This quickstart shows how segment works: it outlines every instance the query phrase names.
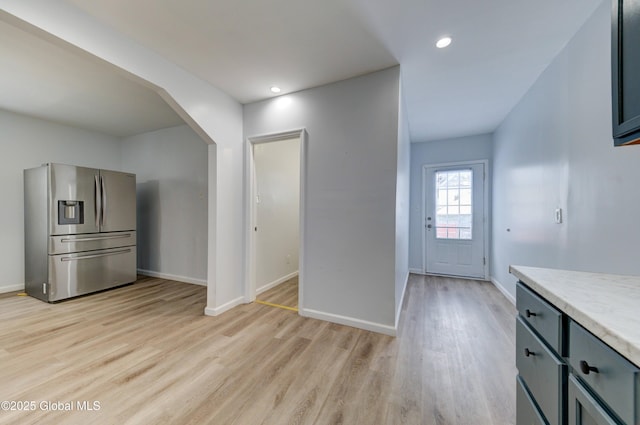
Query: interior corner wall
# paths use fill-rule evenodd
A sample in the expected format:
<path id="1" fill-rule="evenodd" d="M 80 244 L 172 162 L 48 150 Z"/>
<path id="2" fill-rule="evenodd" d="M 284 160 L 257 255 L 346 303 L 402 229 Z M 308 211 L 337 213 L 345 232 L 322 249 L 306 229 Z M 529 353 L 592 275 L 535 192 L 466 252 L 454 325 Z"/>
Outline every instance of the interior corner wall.
<path id="1" fill-rule="evenodd" d="M 23 170 L 51 162 L 116 170 L 120 170 L 120 139 L 95 132 L 88 131 L 6 111 L 0 109 L 0 183 L 4 208 L 0 208 L 0 280 L 0 293 L 24 289 L 24 203 Z"/>
<path id="2" fill-rule="evenodd" d="M 429 165 L 480 160 L 489 160 L 489 169 L 487 173 L 489 180 L 491 175 L 493 151 L 493 140 L 490 134 L 479 135 L 427 142 L 411 143 L 411 187 L 409 259 L 409 267 L 412 272 L 419 273 L 423 272 L 424 249 L 422 245 L 422 236 L 424 231 L 423 218 L 423 191 L 422 170 L 425 165 Z M 489 193 L 489 202 L 491 203 L 492 190 L 490 184 Z M 493 215 L 489 205 L 489 218 Z M 491 224 L 489 234 L 491 236 Z"/>
<path id="3" fill-rule="evenodd" d="M 395 324 L 397 328 L 409 274 L 410 206 L 410 157 L 411 153 L 409 125 L 405 107 L 401 80 L 400 86 L 398 130 L 397 167 L 396 198 L 396 254 L 395 285 Z"/>
<path id="4" fill-rule="evenodd" d="M 141 134 L 123 139 L 121 144 L 122 168 L 137 175 L 138 220 L 137 232 L 138 240 L 138 268 L 140 272 L 186 282 L 205 285 L 207 276 L 207 216 L 208 194 L 207 180 L 208 172 L 207 145 L 187 124 Z"/>
<path id="5" fill-rule="evenodd" d="M 513 295 L 516 279 L 507 272 L 511 264 L 636 275 L 640 274 L 640 263 L 637 258 L 637 248 L 640 237 L 640 200 L 636 185 L 640 178 L 640 146 L 614 147 L 612 139 L 610 44 L 611 13 L 609 3 L 603 2 L 495 132 L 493 268 L 494 278 Z M 555 224 L 555 208 L 563 208 L 563 224 Z"/>
<path id="6" fill-rule="evenodd" d="M 398 126 L 399 68 L 395 67 L 363 76 L 251 104 L 244 106 L 244 138 L 304 128 L 308 131 L 308 141 L 305 173 L 303 177 L 305 198 L 304 262 L 301 266 L 304 289 L 304 307 L 300 314 L 383 332 L 394 332 L 395 232 Z"/>

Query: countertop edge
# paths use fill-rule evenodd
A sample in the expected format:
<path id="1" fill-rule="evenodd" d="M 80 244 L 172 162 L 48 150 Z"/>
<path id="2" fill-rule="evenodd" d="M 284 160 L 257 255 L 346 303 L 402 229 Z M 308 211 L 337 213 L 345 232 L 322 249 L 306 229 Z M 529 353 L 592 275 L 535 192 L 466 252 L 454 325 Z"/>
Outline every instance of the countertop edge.
<path id="1" fill-rule="evenodd" d="M 535 291 L 561 311 L 571 317 L 571 319 L 592 333 L 623 356 L 637 367 L 640 367 L 640 347 L 630 341 L 611 327 L 605 326 L 587 312 L 573 305 L 570 301 L 555 293 L 549 288 L 543 284 L 540 284 L 535 277 L 529 275 L 526 271 L 549 271 L 552 269 L 545 269 L 526 266 L 510 265 L 509 272 Z M 575 272 L 564 270 L 555 270 L 559 273 L 575 273 L 576 275 L 587 274 L 583 272 Z M 590 273 L 587 275 L 599 275 L 596 273 Z"/>

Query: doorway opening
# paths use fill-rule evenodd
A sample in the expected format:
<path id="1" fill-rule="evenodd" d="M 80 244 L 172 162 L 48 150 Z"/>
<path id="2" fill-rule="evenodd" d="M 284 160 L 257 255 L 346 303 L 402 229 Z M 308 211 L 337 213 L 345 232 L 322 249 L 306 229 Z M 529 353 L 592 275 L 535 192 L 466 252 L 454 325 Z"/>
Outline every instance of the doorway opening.
<path id="1" fill-rule="evenodd" d="M 247 269 L 245 296 L 247 302 L 254 302 L 298 312 L 302 305 L 303 267 L 304 158 L 306 135 L 304 129 L 272 135 L 248 138 L 247 148 L 247 177 L 248 187 L 247 193 L 248 213 L 247 222 L 248 236 Z"/>
<path id="2" fill-rule="evenodd" d="M 434 274 L 487 280 L 488 276 L 487 258 L 488 248 L 488 223 L 487 219 L 488 195 L 486 173 L 487 161 L 479 161 L 452 164 L 430 165 L 423 167 L 423 201 L 424 209 L 423 220 L 424 224 L 423 241 L 423 270 L 425 274 Z"/>

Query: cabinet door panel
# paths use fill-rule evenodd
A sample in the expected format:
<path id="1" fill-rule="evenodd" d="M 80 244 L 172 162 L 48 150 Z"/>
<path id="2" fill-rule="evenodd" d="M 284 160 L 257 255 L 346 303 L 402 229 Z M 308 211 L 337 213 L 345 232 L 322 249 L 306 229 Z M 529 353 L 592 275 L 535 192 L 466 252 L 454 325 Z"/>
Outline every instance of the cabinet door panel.
<path id="1" fill-rule="evenodd" d="M 640 3 L 636 0 L 613 0 L 612 27 L 612 100 L 613 134 L 617 145 L 629 143 L 635 143 L 640 136 L 640 53 L 637 48 L 637 41 L 640 37 Z"/>
<path id="2" fill-rule="evenodd" d="M 569 399 L 569 425 L 620 425 L 622 424 L 610 415 L 573 375 L 570 375 L 568 387 Z"/>

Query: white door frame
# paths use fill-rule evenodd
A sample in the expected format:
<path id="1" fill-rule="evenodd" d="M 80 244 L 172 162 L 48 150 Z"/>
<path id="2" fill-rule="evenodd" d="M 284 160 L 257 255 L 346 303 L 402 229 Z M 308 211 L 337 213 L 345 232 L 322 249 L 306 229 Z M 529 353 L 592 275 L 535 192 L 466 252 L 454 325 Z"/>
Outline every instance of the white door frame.
<path id="1" fill-rule="evenodd" d="M 305 236 L 305 212 L 306 172 L 306 155 L 308 134 L 305 128 L 275 133 L 248 137 L 245 146 L 245 272 L 244 278 L 245 282 L 244 297 L 246 303 L 250 303 L 256 300 L 256 278 L 255 274 L 256 252 L 256 238 L 254 229 L 256 221 L 257 209 L 255 205 L 255 164 L 253 151 L 254 145 L 296 138 L 300 139 L 300 183 L 299 206 L 299 248 L 298 281 L 298 310 L 303 311 L 303 288 L 305 264 L 304 246 Z"/>
<path id="2" fill-rule="evenodd" d="M 489 239 L 490 236 L 489 231 L 489 189 L 488 184 L 489 180 L 488 171 L 489 160 L 479 160 L 445 163 L 423 164 L 422 173 L 422 204 L 421 208 L 422 250 L 422 273 L 427 275 L 426 254 L 426 247 L 427 243 L 425 230 L 427 213 L 426 208 L 427 189 L 425 184 L 427 173 L 427 169 L 437 167 L 453 167 L 460 166 L 462 167 L 471 165 L 482 164 L 484 169 L 483 183 L 484 199 L 483 217 L 484 235 L 484 256 L 486 260 L 484 264 L 484 280 L 489 280 L 489 266 L 490 262 Z"/>

